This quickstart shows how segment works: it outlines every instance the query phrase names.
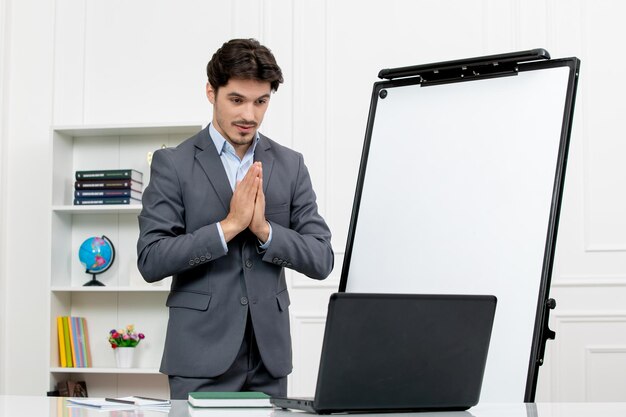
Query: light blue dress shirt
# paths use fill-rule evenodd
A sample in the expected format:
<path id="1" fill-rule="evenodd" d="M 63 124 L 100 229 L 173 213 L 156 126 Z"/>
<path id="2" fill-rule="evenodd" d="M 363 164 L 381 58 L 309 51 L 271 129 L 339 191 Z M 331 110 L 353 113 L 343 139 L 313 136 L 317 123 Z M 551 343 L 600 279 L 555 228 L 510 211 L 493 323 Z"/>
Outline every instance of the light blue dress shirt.
<path id="1" fill-rule="evenodd" d="M 214 143 L 226 172 L 231 188 L 234 191 L 237 182 L 243 179 L 254 162 L 254 152 L 259 139 L 258 131 L 252 144 L 248 149 L 242 159 L 239 158 L 234 148 L 214 127 L 211 122 L 209 129 L 210 136 Z M 227 245 L 222 228 L 218 221 L 217 227 L 223 246 L 226 252 L 228 251 Z M 268 221 L 270 229 L 267 242 L 263 243 L 259 241 L 260 245 L 260 249 L 267 249 L 272 239 L 272 228 Z"/>

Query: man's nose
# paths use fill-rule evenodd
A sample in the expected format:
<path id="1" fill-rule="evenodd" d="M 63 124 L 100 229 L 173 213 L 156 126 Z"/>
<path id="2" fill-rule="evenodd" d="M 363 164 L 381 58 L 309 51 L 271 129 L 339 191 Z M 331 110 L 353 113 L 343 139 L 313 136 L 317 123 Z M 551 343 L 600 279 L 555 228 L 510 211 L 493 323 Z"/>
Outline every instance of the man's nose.
<path id="1" fill-rule="evenodd" d="M 253 103 L 249 103 L 243 106 L 241 116 L 244 120 L 252 122 L 254 121 L 254 107 Z"/>

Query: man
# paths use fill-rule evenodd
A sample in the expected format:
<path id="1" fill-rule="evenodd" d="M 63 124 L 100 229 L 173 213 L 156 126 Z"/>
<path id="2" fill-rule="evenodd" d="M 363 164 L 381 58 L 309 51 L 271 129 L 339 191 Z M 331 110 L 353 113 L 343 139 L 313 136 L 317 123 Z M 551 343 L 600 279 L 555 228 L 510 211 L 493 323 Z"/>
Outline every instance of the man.
<path id="1" fill-rule="evenodd" d="M 254 40 L 235 39 L 224 44 L 213 56 L 207 66 L 206 94 L 213 107 L 213 119 L 208 127 L 176 147 L 155 151 L 151 167 L 151 179 L 143 194 L 143 210 L 139 216 L 138 267 L 146 281 L 154 282 L 171 275 L 173 279 L 167 302 L 169 317 L 165 346 L 160 371 L 169 375 L 171 399 L 185 399 L 191 391 L 260 391 L 277 396 L 286 395 L 287 375 L 293 370 L 288 309 L 290 302 L 283 269 L 293 269 L 315 279 L 325 279 L 333 269 L 334 257 L 330 243 L 331 233 L 323 218 L 319 215 L 310 177 L 301 155 L 257 133 L 272 96 L 284 79 L 271 51 Z"/>

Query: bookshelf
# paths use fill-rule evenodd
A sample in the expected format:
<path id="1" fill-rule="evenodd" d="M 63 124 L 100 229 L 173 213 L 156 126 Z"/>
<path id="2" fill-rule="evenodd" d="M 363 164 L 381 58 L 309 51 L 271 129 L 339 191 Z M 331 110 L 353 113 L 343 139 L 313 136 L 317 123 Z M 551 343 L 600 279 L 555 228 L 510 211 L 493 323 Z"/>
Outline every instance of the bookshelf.
<path id="1" fill-rule="evenodd" d="M 49 365 L 50 389 L 54 389 L 59 380 L 85 380 L 90 396 L 131 395 L 168 396 L 167 377 L 158 373 L 167 323 L 167 309 L 164 304 L 169 291 L 169 280 L 149 285 L 143 280 L 136 266 L 136 245 L 138 234 L 137 217 L 141 209 L 141 205 L 105 206 L 73 206 L 74 172 L 80 170 L 131 168 L 143 172 L 144 190 L 150 179 L 148 154 L 164 146 L 174 146 L 196 133 L 203 127 L 198 123 L 172 125 L 156 124 L 145 125 L 73 126 L 57 126 L 52 128 L 52 154 L 51 175 L 52 187 L 50 244 L 51 254 L 49 285 Z M 56 316 L 83 316 L 87 320 L 93 368 L 61 368 L 59 361 Z M 92 276 L 86 274 L 78 259 L 78 248 L 87 237 L 105 235 L 115 244 L 116 258 L 110 269 L 97 276 L 105 287 L 83 287 Z M 107 341 L 107 333 L 114 328 L 121 328 L 134 323 L 136 330 L 147 335 L 137 348 L 134 368 L 122 369 L 115 367 L 114 354 Z"/>

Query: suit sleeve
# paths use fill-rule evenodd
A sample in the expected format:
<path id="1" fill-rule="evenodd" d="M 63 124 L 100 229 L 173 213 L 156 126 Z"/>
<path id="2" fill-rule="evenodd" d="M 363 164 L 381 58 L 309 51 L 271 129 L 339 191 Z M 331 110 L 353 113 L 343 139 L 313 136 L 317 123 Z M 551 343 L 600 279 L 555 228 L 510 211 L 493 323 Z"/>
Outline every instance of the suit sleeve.
<path id="1" fill-rule="evenodd" d="M 172 161 L 169 148 L 155 152 L 152 159 L 150 184 L 144 189 L 142 201 L 143 208 L 139 216 L 139 237 L 137 245 L 138 261 L 138 268 L 146 282 L 154 282 L 219 258 L 226 254 L 219 235 L 216 222 L 205 226 L 187 234 L 185 223 L 183 197 L 175 165 Z"/>
<path id="2" fill-rule="evenodd" d="M 334 265 L 334 256 L 330 241 L 331 237 L 331 232 L 324 220 L 318 212 L 315 193 L 313 189 L 309 173 L 300 154 L 297 178 L 291 205 L 290 218 L 290 228 L 285 227 L 275 222 L 271 222 L 273 234 L 272 240 L 263 257 L 264 261 L 285 267 L 293 269 L 311 278 L 323 280 L 330 275 Z"/>

